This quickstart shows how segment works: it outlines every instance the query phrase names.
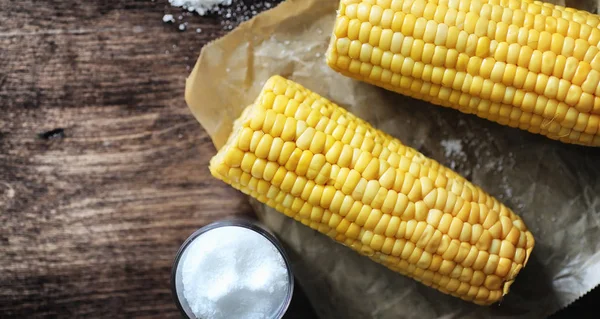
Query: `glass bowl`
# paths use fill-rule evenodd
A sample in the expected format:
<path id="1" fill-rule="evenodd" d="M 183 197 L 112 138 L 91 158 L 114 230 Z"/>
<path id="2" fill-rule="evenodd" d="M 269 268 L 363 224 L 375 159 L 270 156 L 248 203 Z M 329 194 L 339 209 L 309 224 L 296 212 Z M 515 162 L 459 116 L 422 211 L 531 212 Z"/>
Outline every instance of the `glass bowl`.
<path id="1" fill-rule="evenodd" d="M 286 265 L 288 276 L 288 291 L 285 298 L 282 302 L 280 308 L 272 315 L 270 319 L 281 319 L 287 310 L 292 298 L 294 287 L 294 277 L 289 259 L 278 239 L 264 226 L 257 221 L 248 219 L 231 219 L 214 222 L 199 229 L 190 235 L 184 242 L 176 254 L 172 268 L 171 279 L 171 288 L 173 297 L 178 308 L 185 318 L 194 319 L 211 319 L 209 318 L 197 318 L 190 308 L 183 294 L 183 287 L 180 261 L 184 260 L 186 249 L 197 237 L 211 230 L 222 227 L 234 226 L 246 228 L 255 232 L 261 235 L 270 241 L 277 249 L 281 255 Z"/>

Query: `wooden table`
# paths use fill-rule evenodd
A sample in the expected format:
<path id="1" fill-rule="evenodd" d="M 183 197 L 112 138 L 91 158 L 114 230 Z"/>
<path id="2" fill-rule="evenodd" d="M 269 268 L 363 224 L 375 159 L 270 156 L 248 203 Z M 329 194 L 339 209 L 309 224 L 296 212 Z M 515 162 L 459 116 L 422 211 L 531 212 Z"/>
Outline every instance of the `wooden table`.
<path id="1" fill-rule="evenodd" d="M 184 82 L 203 45 L 226 33 L 219 17 L 179 16 L 184 11 L 169 6 L 167 0 L 123 1 L 114 0 L 92 1 L 57 0 L 35 1 L 0 1 L 0 317 L 154 317 L 158 318 L 179 317 L 170 293 L 169 278 L 172 259 L 180 244 L 196 229 L 212 221 L 227 217 L 252 214 L 245 197 L 210 176 L 207 165 L 215 150 L 207 134 L 190 114 L 183 98 Z M 288 318 L 309 318 L 313 316 L 302 294 L 297 293 Z M 164 13 L 174 13 L 176 23 L 163 23 Z M 185 32 L 178 31 L 179 23 L 188 22 Z"/>

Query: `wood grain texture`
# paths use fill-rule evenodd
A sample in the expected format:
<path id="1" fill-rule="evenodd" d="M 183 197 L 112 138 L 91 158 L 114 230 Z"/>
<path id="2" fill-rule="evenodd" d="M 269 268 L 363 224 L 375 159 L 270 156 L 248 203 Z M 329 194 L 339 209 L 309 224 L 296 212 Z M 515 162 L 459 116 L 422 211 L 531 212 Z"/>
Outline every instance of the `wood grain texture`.
<path id="1" fill-rule="evenodd" d="M 171 299 L 169 280 L 172 259 L 180 244 L 196 229 L 214 220 L 253 213 L 244 196 L 210 176 L 207 165 L 215 150 L 208 136 L 191 115 L 183 99 L 185 78 L 204 44 L 225 33 L 218 17 L 183 16 L 188 23 L 186 32 L 179 32 L 176 24 L 162 23 L 163 13 L 179 15 L 184 11 L 169 7 L 167 0 L 153 1 L 0 0 L 0 317 L 29 318 L 42 317 L 57 318 L 175 318 L 179 315 Z M 299 291 L 286 318 L 313 318 L 308 303 Z"/>
<path id="2" fill-rule="evenodd" d="M 179 32 L 176 25 L 163 23 L 162 18 L 166 10 L 179 15 L 183 10 L 169 7 L 167 1 L 0 1 L 0 317 L 113 317 L 179 317 L 170 294 L 169 278 L 172 260 L 180 244 L 196 229 L 214 220 L 253 213 L 244 196 L 211 176 L 206 166 L 215 150 L 208 136 L 191 115 L 184 101 L 184 81 L 203 44 L 225 33 L 217 18 L 188 16 L 188 32 Z M 197 26 L 204 31 L 195 33 Z"/>

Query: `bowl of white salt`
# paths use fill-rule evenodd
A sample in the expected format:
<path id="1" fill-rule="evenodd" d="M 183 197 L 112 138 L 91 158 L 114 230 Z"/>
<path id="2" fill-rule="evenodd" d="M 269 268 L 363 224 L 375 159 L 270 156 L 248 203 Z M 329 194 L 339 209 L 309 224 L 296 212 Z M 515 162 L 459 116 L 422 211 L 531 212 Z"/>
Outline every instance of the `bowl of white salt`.
<path id="1" fill-rule="evenodd" d="M 279 319 L 283 317 L 290 303 L 293 293 L 294 279 L 288 257 L 276 237 L 256 222 L 243 219 L 217 221 L 194 232 L 183 244 L 176 255 L 173 267 L 171 280 L 173 296 L 178 307 L 184 316 L 191 319 Z"/>

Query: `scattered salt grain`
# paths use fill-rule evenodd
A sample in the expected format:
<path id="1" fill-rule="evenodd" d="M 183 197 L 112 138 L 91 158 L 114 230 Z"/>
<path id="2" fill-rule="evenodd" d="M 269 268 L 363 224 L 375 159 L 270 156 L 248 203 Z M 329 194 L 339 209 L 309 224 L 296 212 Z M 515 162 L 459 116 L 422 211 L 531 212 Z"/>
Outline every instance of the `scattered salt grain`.
<path id="1" fill-rule="evenodd" d="M 276 6 L 282 0 L 260 0 L 250 1 L 214 0 L 168 0 L 172 6 L 180 7 L 185 11 L 178 17 L 180 21 L 184 21 L 195 12 L 203 16 L 209 14 L 215 15 L 219 17 L 220 23 L 224 30 L 231 30 L 241 23 L 248 20 L 257 14 Z M 168 22 L 176 22 L 175 17 Z"/>
<path id="2" fill-rule="evenodd" d="M 169 0 L 169 2 L 172 6 L 181 7 L 190 11 L 196 11 L 199 15 L 204 15 L 213 10 L 216 9 L 217 6 L 222 5 L 226 6 L 231 5 L 232 0 Z"/>
<path id="3" fill-rule="evenodd" d="M 164 21 L 162 22 L 169 23 L 173 23 L 175 20 L 172 14 L 165 14 L 162 19 Z"/>
<path id="4" fill-rule="evenodd" d="M 450 163 L 450 168 L 454 170 L 454 168 L 455 170 L 457 166 L 455 161 L 453 159 Z"/>
<path id="5" fill-rule="evenodd" d="M 269 318 L 281 308 L 289 292 L 288 272 L 283 257 L 277 249 L 268 239 L 256 232 L 243 227 L 231 226 L 226 226 L 210 230 L 196 238 L 186 249 L 182 259 L 182 274 L 183 294 L 190 308 L 198 318 L 230 319 L 255 318 Z"/>
<path id="6" fill-rule="evenodd" d="M 196 33 L 201 33 L 202 31 L 202 29 L 201 28 L 197 28 L 196 31 Z"/>
<path id="7" fill-rule="evenodd" d="M 178 30 L 179 29 L 181 31 L 185 31 L 186 29 L 186 25 L 184 24 L 179 24 Z"/>
<path id="8" fill-rule="evenodd" d="M 449 140 L 445 140 L 441 141 L 441 144 L 444 149 L 444 153 L 446 157 L 455 156 L 461 156 L 465 154 L 462 151 L 462 144 L 460 140 L 456 139 L 447 139 Z"/>

